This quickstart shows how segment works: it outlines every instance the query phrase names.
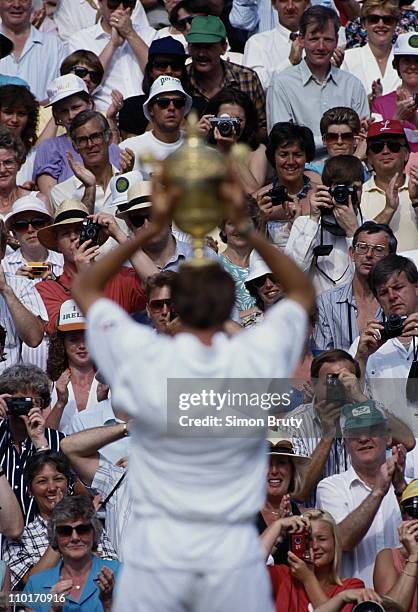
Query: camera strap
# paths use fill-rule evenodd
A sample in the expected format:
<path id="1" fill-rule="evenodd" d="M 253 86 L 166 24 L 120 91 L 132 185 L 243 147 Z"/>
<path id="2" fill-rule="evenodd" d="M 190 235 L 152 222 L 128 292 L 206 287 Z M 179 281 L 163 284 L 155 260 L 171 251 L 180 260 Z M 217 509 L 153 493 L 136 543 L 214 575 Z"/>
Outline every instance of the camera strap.
<path id="1" fill-rule="evenodd" d="M 102 503 L 103 506 L 107 504 L 114 494 L 119 488 L 123 482 L 127 474 L 127 470 L 125 470 L 125 471 L 116 483 L 114 487 L 113 487 L 111 491 Z"/>

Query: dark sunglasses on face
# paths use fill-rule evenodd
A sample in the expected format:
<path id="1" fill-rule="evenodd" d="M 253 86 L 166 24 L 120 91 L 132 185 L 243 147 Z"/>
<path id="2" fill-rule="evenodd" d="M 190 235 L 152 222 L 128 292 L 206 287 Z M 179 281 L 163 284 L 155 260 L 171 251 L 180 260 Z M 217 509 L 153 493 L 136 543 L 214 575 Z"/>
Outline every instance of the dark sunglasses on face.
<path id="1" fill-rule="evenodd" d="M 268 278 L 271 282 L 273 279 L 271 274 L 266 274 L 251 281 L 255 288 L 259 289 L 264 286 L 265 283 L 267 279 Z"/>
<path id="2" fill-rule="evenodd" d="M 397 18 L 393 16 L 383 16 L 375 14 L 371 14 L 366 17 L 369 24 L 374 25 L 378 24 L 381 20 L 385 26 L 392 26 L 396 24 L 397 22 Z"/>
<path id="3" fill-rule="evenodd" d="M 131 223 L 134 227 L 139 228 L 143 226 L 145 222 L 146 221 L 150 219 L 150 214 L 145 214 L 139 215 L 129 214 L 129 219 Z"/>
<path id="4" fill-rule="evenodd" d="M 134 8 L 136 4 L 136 0 L 107 0 L 107 5 L 109 10 L 113 10 L 117 9 L 122 3 L 123 7 L 124 8 Z"/>
<path id="5" fill-rule="evenodd" d="M 172 70 L 181 71 L 183 70 L 184 66 L 184 61 L 178 60 L 173 60 L 169 59 L 165 60 L 161 59 L 162 60 L 154 60 L 152 63 L 152 67 L 161 70 L 165 70 L 170 67 Z"/>
<path id="6" fill-rule="evenodd" d="M 187 25 L 191 25 L 192 22 L 195 16 L 190 16 L 192 15 L 185 17 L 177 20 L 176 24 L 179 30 L 180 29 L 181 31 L 185 30 Z"/>
<path id="7" fill-rule="evenodd" d="M 156 105 L 157 104 L 160 109 L 168 109 L 171 103 L 173 104 L 176 109 L 180 109 L 184 107 L 186 102 L 185 98 L 171 98 L 162 97 L 155 99 L 155 101 Z"/>
<path id="8" fill-rule="evenodd" d="M 98 71 L 90 70 L 84 67 L 75 66 L 72 70 L 72 74 L 73 73 L 80 78 L 83 79 L 88 75 L 89 75 L 92 82 L 98 85 L 101 81 L 101 75 Z"/>
<path id="9" fill-rule="evenodd" d="M 91 523 L 87 523 L 85 524 L 80 524 L 75 526 L 67 525 L 57 525 L 56 530 L 57 534 L 62 537 L 71 537 L 75 530 L 78 536 L 82 536 L 91 533 L 93 527 Z"/>
<path id="10" fill-rule="evenodd" d="M 332 144 L 330 143 L 335 143 L 339 142 L 340 138 L 343 143 L 352 143 L 354 140 L 354 135 L 352 132 L 348 133 L 342 133 L 328 132 L 325 137 L 326 142 Z"/>
<path id="11" fill-rule="evenodd" d="M 47 219 L 39 217 L 35 217 L 29 220 L 24 219 L 16 220 L 14 223 L 14 229 L 21 231 L 26 231 L 30 225 L 35 229 L 39 229 L 45 227 L 49 221 Z"/>
<path id="12" fill-rule="evenodd" d="M 170 309 L 172 304 L 172 300 L 170 299 L 154 299 L 156 300 L 151 300 L 148 305 L 151 310 L 156 311 L 154 312 L 163 310 L 164 306 L 166 306 Z"/>
<path id="13" fill-rule="evenodd" d="M 401 149 L 401 148 L 405 146 L 402 142 L 389 140 L 387 141 L 380 140 L 378 141 L 370 142 L 368 146 L 369 150 L 373 153 L 378 154 L 384 150 L 385 144 L 391 153 L 398 153 Z"/>

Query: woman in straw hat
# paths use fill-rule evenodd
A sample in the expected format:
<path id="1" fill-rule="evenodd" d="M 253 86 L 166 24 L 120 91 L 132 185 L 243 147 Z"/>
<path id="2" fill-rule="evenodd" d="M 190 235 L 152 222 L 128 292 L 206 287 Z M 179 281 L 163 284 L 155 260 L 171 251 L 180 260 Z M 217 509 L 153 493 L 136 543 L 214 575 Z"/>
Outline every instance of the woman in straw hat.
<path id="1" fill-rule="evenodd" d="M 400 503 L 403 521 L 398 529 L 401 547 L 381 550 L 377 555 L 374 572 L 374 586 L 379 593 L 387 595 L 400 604 L 405 611 L 416 612 L 418 608 L 417 588 L 418 580 L 418 480 L 413 480 L 403 491 Z"/>

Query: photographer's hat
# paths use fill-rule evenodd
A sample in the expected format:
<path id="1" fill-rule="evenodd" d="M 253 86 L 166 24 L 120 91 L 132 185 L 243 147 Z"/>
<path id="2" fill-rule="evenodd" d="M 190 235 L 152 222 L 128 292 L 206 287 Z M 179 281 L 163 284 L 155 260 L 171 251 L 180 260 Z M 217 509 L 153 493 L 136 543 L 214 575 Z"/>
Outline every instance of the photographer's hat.
<path id="1" fill-rule="evenodd" d="M 66 301 L 61 305 L 57 323 L 57 328 L 59 331 L 66 332 L 86 329 L 86 321 L 75 301 L 71 299 Z"/>
<path id="2" fill-rule="evenodd" d="M 118 209 L 115 215 L 118 218 L 124 219 L 127 213 L 137 210 L 144 209 L 148 209 L 152 207 L 152 181 L 140 181 L 135 183 L 128 189 L 127 200 L 125 203 L 118 205 Z"/>
<path id="3" fill-rule="evenodd" d="M 368 429 L 372 427 L 379 426 L 386 427 L 387 421 L 385 414 L 376 404 L 373 400 L 369 400 L 362 402 L 343 405 L 340 420 L 340 426 L 343 433 L 344 437 L 354 437 L 356 434 L 356 430 Z"/>
<path id="4" fill-rule="evenodd" d="M 143 105 L 143 111 L 146 118 L 150 121 L 152 120 L 148 107 L 153 98 L 171 93 L 180 93 L 186 100 L 184 113 L 185 115 L 190 111 L 192 104 L 192 98 L 186 93 L 180 80 L 174 77 L 166 75 L 162 75 L 155 80 L 152 84 L 148 98 Z"/>
<path id="5" fill-rule="evenodd" d="M 74 200 L 64 200 L 59 206 L 56 211 L 53 224 L 39 230 L 37 236 L 42 245 L 51 250 L 58 251 L 55 228 L 74 223 L 81 224 L 84 219 L 88 216 L 88 209 L 80 201 Z"/>

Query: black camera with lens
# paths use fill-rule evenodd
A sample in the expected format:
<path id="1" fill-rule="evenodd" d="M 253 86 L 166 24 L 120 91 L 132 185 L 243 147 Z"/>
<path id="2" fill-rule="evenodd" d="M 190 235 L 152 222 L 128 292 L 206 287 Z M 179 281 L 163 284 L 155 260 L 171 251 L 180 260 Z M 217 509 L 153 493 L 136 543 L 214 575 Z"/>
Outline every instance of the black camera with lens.
<path id="1" fill-rule="evenodd" d="M 339 184 L 329 188 L 329 193 L 336 203 L 340 205 L 348 206 L 350 195 L 352 200 L 353 205 L 358 204 L 357 191 L 355 187 L 342 184 Z"/>
<path id="2" fill-rule="evenodd" d="M 5 399 L 9 415 L 13 415 L 18 416 L 27 415 L 33 406 L 33 401 L 31 397 L 10 397 Z"/>
<path id="3" fill-rule="evenodd" d="M 222 116 L 220 117 L 214 117 L 209 119 L 213 129 L 216 127 L 219 131 L 220 134 L 224 137 L 230 137 L 239 134 L 241 126 L 241 120 L 237 117 Z"/>
<path id="4" fill-rule="evenodd" d="M 338 374 L 328 374 L 326 378 L 326 400 L 330 402 L 346 402 L 346 396 L 345 389 L 339 378 Z"/>
<path id="5" fill-rule="evenodd" d="M 283 205 L 288 199 L 288 192 L 286 187 L 282 185 L 276 184 L 273 183 L 273 187 L 271 191 L 266 194 L 272 199 L 272 204 L 277 205 Z"/>
<path id="6" fill-rule="evenodd" d="M 385 608 L 380 604 L 374 601 L 364 601 L 352 607 L 352 612 L 385 612 Z"/>
<path id="7" fill-rule="evenodd" d="M 381 340 L 386 341 L 389 339 L 399 337 L 403 332 L 403 327 L 404 323 L 407 318 L 407 315 L 402 316 L 395 314 L 393 314 L 388 316 L 386 320 L 383 322 L 384 328 L 381 332 Z"/>
<path id="8" fill-rule="evenodd" d="M 85 241 L 91 240 L 91 246 L 97 246 L 100 232 L 100 225 L 87 218 L 83 220 L 79 238 L 79 245 L 82 245 Z"/>

